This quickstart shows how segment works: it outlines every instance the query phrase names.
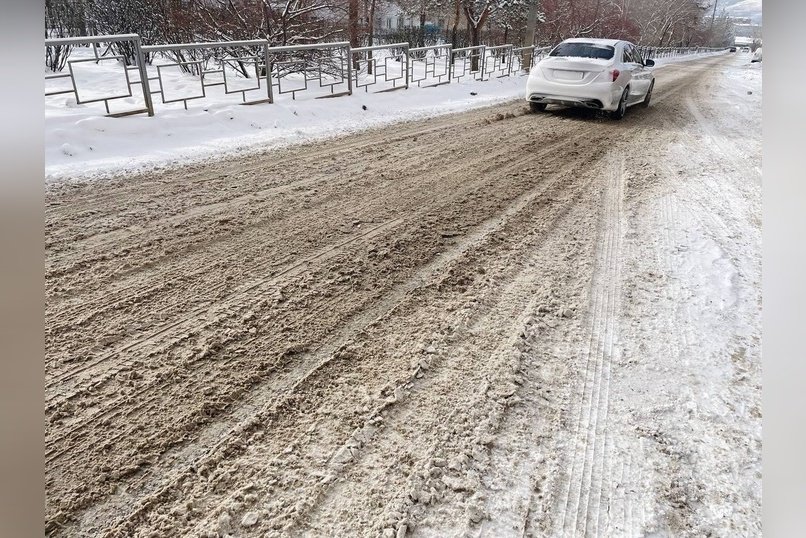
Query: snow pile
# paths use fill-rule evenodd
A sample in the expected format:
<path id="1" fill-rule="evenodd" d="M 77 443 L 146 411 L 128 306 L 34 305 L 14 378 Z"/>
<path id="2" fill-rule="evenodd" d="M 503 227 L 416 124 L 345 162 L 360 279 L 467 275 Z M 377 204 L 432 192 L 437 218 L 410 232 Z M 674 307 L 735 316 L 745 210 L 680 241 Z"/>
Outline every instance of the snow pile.
<path id="1" fill-rule="evenodd" d="M 293 100 L 290 94 L 276 95 L 274 104 L 241 105 L 241 94 L 225 94 L 222 87 L 206 89 L 207 97 L 189 101 L 187 111 L 182 103 L 163 104 L 158 94 L 153 96 L 156 114 L 153 118 L 144 114 L 120 118 L 106 117 L 103 103 L 76 104 L 73 94 L 45 97 L 45 140 L 46 180 L 107 175 L 182 164 L 345 134 L 400 121 L 413 120 L 485 106 L 523 97 L 525 79 L 521 75 L 481 81 L 465 80 L 435 87 L 421 88 L 413 84 L 409 89 L 378 93 L 357 88 L 352 95 L 326 99 L 316 99 L 314 92 L 301 92 Z M 82 94 L 82 100 L 101 95 L 120 94 L 121 67 L 112 60 L 95 64 L 90 62 L 82 65 L 80 88 L 90 88 L 93 94 Z M 162 68 L 165 87 L 186 95 L 192 95 L 199 83 L 197 78 L 180 73 L 178 69 Z M 142 95 L 134 87 L 134 96 L 110 102 L 112 113 L 143 108 Z M 69 87 L 69 78 L 48 82 L 48 91 Z M 90 49 L 76 49 L 72 58 L 92 57 Z M 696 57 L 658 60 L 657 66 Z M 156 77 L 158 61 L 149 68 L 149 76 Z M 152 89 L 159 89 L 159 82 L 152 81 Z"/>

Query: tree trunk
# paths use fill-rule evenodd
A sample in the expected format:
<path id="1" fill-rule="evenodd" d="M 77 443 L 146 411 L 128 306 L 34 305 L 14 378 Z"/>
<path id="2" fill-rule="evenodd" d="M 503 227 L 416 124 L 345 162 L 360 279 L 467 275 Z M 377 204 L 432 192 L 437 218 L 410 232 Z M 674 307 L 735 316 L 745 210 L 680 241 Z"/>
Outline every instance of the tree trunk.
<path id="1" fill-rule="evenodd" d="M 474 15 L 472 7 L 465 6 L 464 10 L 468 26 L 471 33 L 471 46 L 475 47 L 480 45 L 480 34 L 490 14 L 490 7 L 488 4 L 476 19 Z M 479 70 L 479 53 L 475 53 L 471 55 L 471 68 L 474 72 Z"/>
<path id="2" fill-rule="evenodd" d="M 425 46 L 424 31 L 425 33 L 424 26 L 425 28 L 426 14 L 424 10 L 420 12 L 419 23 L 419 46 L 421 47 Z"/>
<path id="3" fill-rule="evenodd" d="M 530 4 L 527 19 L 527 27 L 526 42 L 524 46 L 532 47 L 534 45 L 538 7 L 538 0 L 532 0 Z M 523 56 L 523 68 L 526 70 L 530 70 L 533 59 L 533 48 L 528 48 Z"/>
<path id="4" fill-rule="evenodd" d="M 376 0 L 371 0 L 369 12 L 368 31 L 368 45 L 373 47 L 374 41 L 374 16 L 375 10 Z M 368 51 L 368 74 L 373 75 L 372 51 Z"/>
<path id="5" fill-rule="evenodd" d="M 360 46 L 359 37 L 359 0 L 349 0 L 348 9 L 348 25 L 349 39 L 351 48 L 357 48 Z M 357 58 L 353 57 L 354 66 L 355 70 L 359 67 Z"/>
<path id="6" fill-rule="evenodd" d="M 456 46 L 457 35 L 460 13 L 460 4 L 461 0 L 454 0 L 454 4 L 455 10 L 452 30 L 451 41 L 452 46 Z"/>
<path id="7" fill-rule="evenodd" d="M 475 47 L 480 44 L 480 27 L 470 24 L 471 38 L 471 46 Z M 471 51 L 471 71 L 475 72 L 479 70 L 479 57 L 476 51 Z"/>

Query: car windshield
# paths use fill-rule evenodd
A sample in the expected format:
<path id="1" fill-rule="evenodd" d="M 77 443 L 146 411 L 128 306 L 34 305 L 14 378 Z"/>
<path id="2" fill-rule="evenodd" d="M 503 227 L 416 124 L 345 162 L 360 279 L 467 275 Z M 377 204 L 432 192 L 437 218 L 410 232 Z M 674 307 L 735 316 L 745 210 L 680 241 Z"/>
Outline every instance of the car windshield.
<path id="1" fill-rule="evenodd" d="M 611 59 L 614 55 L 614 47 L 606 45 L 602 45 L 593 43 L 577 42 L 567 42 L 561 43 L 550 52 L 549 56 L 576 57 L 602 59 Z"/>

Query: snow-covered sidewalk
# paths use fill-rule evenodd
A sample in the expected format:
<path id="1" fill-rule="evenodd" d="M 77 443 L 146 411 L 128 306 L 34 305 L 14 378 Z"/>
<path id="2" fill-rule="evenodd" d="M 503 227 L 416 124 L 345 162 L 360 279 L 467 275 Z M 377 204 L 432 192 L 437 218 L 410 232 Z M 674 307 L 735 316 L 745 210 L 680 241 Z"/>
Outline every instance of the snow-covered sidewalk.
<path id="1" fill-rule="evenodd" d="M 155 96 L 157 116 L 138 115 L 121 118 L 105 117 L 103 103 L 77 105 L 71 94 L 45 98 L 45 155 L 47 180 L 117 174 L 174 166 L 341 135 L 396 122 L 419 119 L 491 105 L 521 97 L 526 82 L 523 74 L 483 81 L 463 81 L 435 87 L 421 88 L 413 85 L 407 90 L 377 93 L 356 89 L 352 95 L 328 99 L 316 99 L 302 92 L 295 101 L 287 95 L 279 96 L 274 104 L 242 106 L 238 94 L 211 93 L 207 98 L 190 101 L 186 111 L 182 103 L 162 104 Z M 119 67 L 110 63 L 98 66 L 90 82 L 98 93 L 114 94 Z M 657 66 L 711 56 L 713 52 L 678 58 L 658 59 Z M 121 100 L 129 109 L 137 108 L 143 99 L 136 96 Z M 163 73 L 173 84 L 182 83 L 181 77 L 192 77 L 176 73 Z M 74 57 L 91 56 L 89 49 L 74 51 Z"/>

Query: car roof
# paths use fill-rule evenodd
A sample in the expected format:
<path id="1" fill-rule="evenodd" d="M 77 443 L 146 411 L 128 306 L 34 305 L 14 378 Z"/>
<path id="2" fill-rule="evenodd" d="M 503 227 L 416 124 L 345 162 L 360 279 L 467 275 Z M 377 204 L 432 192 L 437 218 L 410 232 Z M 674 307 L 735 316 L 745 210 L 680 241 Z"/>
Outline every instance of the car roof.
<path id="1" fill-rule="evenodd" d="M 563 42 L 576 43 L 590 43 L 602 45 L 616 46 L 620 42 L 626 42 L 626 41 L 615 39 L 589 38 L 570 38 L 563 41 Z"/>

